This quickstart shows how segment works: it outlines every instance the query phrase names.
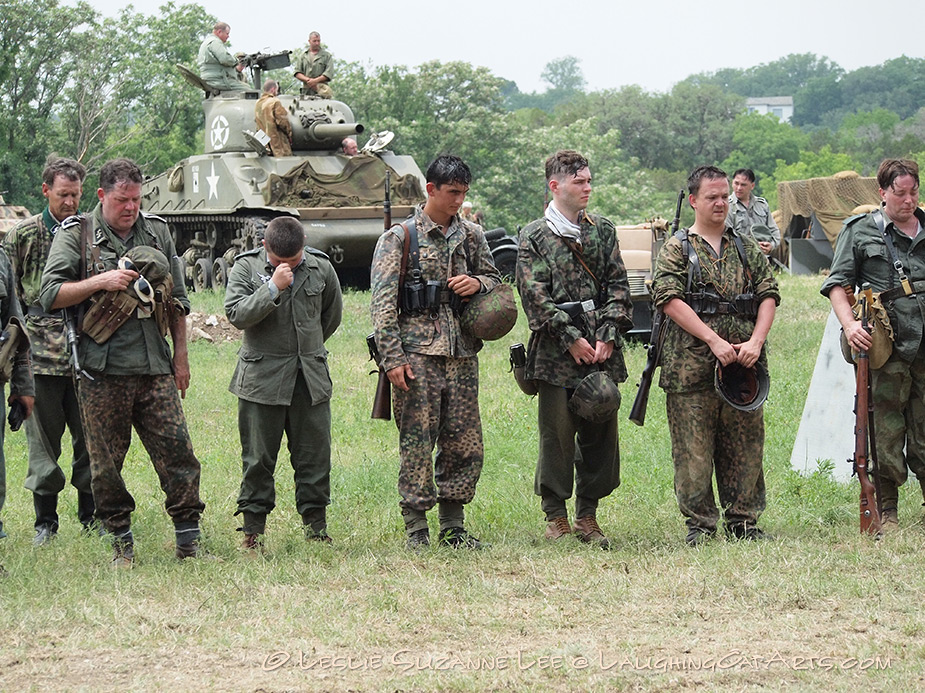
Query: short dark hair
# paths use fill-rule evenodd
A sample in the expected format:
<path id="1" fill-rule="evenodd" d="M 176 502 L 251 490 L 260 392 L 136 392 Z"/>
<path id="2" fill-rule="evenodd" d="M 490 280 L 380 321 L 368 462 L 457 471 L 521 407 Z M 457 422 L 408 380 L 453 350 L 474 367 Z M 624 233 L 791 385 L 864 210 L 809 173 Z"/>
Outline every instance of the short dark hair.
<path id="1" fill-rule="evenodd" d="M 263 85 L 263 91 L 268 93 L 271 89 L 278 88 L 279 85 L 277 81 L 271 78 L 265 81 Z"/>
<path id="2" fill-rule="evenodd" d="M 915 161 L 906 159 L 886 159 L 880 164 L 877 174 L 877 178 L 880 189 L 885 190 L 892 187 L 897 178 L 906 175 L 911 176 L 914 180 L 917 187 L 919 186 L 919 166 Z"/>
<path id="3" fill-rule="evenodd" d="M 575 150 L 561 150 L 548 157 L 545 163 L 545 171 L 547 183 L 554 178 L 566 175 L 576 176 L 579 170 L 589 167 L 587 159 Z"/>
<path id="4" fill-rule="evenodd" d="M 270 221 L 266 228 L 264 236 L 265 247 L 275 255 L 281 258 L 292 258 L 301 252 L 305 245 L 305 233 L 302 225 L 299 220 L 289 216 L 279 216 Z"/>
<path id="5" fill-rule="evenodd" d="M 434 184 L 438 187 L 453 183 L 469 186 L 471 182 L 471 171 L 462 159 L 456 156 L 444 154 L 437 157 L 428 167 L 425 176 L 426 182 Z"/>
<path id="6" fill-rule="evenodd" d="M 700 166 L 694 169 L 688 177 L 687 184 L 690 194 L 695 196 L 698 194 L 701 183 L 704 179 L 713 180 L 721 178 L 727 181 L 727 175 L 725 171 L 715 166 L 710 165 L 708 166 Z"/>
<path id="7" fill-rule="evenodd" d="M 136 184 L 141 185 L 144 181 L 144 177 L 139 167 L 132 160 L 125 158 L 120 158 L 111 160 L 104 164 L 100 172 L 100 187 L 105 192 L 109 192 L 118 185 L 123 184 Z"/>
<path id="8" fill-rule="evenodd" d="M 68 180 L 83 183 L 87 174 L 86 168 L 81 164 L 75 160 L 66 158 L 54 157 L 50 157 L 47 162 L 42 174 L 43 183 L 53 188 L 55 179 L 60 176 Z"/>
<path id="9" fill-rule="evenodd" d="M 740 168 L 735 171 L 733 175 L 733 179 L 740 175 L 744 175 L 750 182 L 755 183 L 756 181 L 756 176 L 753 170 L 749 168 Z"/>

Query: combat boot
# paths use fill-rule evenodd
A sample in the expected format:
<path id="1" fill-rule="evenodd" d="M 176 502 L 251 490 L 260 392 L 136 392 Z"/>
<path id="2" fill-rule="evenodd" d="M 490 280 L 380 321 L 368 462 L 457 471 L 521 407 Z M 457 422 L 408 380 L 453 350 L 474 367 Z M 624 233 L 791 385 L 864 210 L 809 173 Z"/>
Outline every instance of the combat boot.
<path id="1" fill-rule="evenodd" d="M 544 535 L 547 540 L 555 541 L 571 534 L 572 530 L 567 516 L 561 516 L 548 520 Z"/>
<path id="2" fill-rule="evenodd" d="M 263 534 L 251 534 L 245 533 L 244 538 L 241 544 L 241 551 L 248 557 L 256 557 L 264 552 Z"/>
<path id="3" fill-rule="evenodd" d="M 576 518 L 572 531 L 581 542 L 595 545 L 604 550 L 610 550 L 610 541 L 603 533 L 596 520 L 596 516 L 591 515 L 583 517 Z"/>
<path id="4" fill-rule="evenodd" d="M 134 561 L 134 547 L 132 542 L 127 542 L 118 540 L 113 543 L 114 555 L 110 565 L 114 569 L 132 569 Z"/>
<path id="5" fill-rule="evenodd" d="M 881 523 L 882 533 L 887 534 L 899 530 L 898 515 L 898 488 L 894 482 L 883 477 L 880 480 Z"/>
<path id="6" fill-rule="evenodd" d="M 35 514 L 35 535 L 32 542 L 34 546 L 38 547 L 46 544 L 55 538 L 59 526 L 58 521 L 57 507 L 58 495 L 54 494 L 43 495 L 35 493 L 33 495 Z"/>
<path id="7" fill-rule="evenodd" d="M 95 517 L 95 503 L 92 492 L 84 491 L 78 491 L 78 507 L 77 509 L 78 519 L 82 526 L 85 533 L 89 535 L 94 533 L 94 529 L 99 534 L 99 525 Z"/>
<path id="8" fill-rule="evenodd" d="M 326 508 L 314 508 L 306 512 L 303 518 L 303 525 L 304 535 L 307 541 L 318 541 L 324 543 L 331 543 L 333 541 L 327 532 L 326 525 Z"/>

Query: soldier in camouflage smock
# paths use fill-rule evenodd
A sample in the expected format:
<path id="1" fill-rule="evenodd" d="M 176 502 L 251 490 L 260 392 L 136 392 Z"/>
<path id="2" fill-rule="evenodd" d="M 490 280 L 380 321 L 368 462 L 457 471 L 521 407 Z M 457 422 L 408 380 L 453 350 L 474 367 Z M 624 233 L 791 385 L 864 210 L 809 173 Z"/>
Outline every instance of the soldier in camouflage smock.
<path id="1" fill-rule="evenodd" d="M 62 311 L 46 313 L 38 299 L 42 274 L 53 238 L 53 229 L 66 218 L 77 213 L 86 169 L 75 160 L 58 158 L 50 161 L 43 171 L 43 193 L 49 203 L 44 211 L 22 222 L 8 233 L 3 244 L 11 263 L 32 346 L 32 358 L 36 392 L 36 404 L 33 414 L 24 424 L 30 453 L 25 487 L 33 493 L 35 513 L 35 545 L 44 544 L 56 535 L 59 523 L 57 508 L 58 494 L 64 489 L 66 478 L 58 462 L 61 453 L 61 439 L 66 426 L 72 442 L 72 463 L 71 482 L 78 492 L 77 515 L 83 527 L 88 529 L 94 518 L 94 503 L 91 489 L 89 458 L 85 444 Z"/>
<path id="2" fill-rule="evenodd" d="M 763 472 L 764 421 L 763 407 L 743 412 L 722 399 L 713 387 L 716 361 L 726 365 L 736 361 L 746 367 L 768 363 L 764 344 L 780 299 L 777 283 L 757 244 L 750 238 L 741 238 L 747 269 L 743 264 L 736 241 L 737 234 L 726 223 L 729 189 L 725 172 L 713 166 L 695 168 L 688 180 L 690 205 L 695 209 L 695 224 L 682 232 L 699 261 L 701 276 L 692 278 L 692 290 L 718 296 L 715 300 L 702 302 L 696 313 L 688 287 L 690 260 L 684 243 L 677 235 L 667 240 L 658 256 L 653 286 L 655 305 L 669 317 L 661 361 L 660 386 L 665 390 L 675 472 L 675 490 L 680 510 L 687 519 L 687 544 L 694 545 L 715 535 L 719 515 L 711 488 L 714 470 L 728 536 L 753 540 L 764 536 L 755 524 L 765 507 L 765 486 Z M 752 285 L 754 312 L 733 310 L 733 301 Z"/>
<path id="3" fill-rule="evenodd" d="M 180 400 L 190 383 L 185 314 L 189 311 L 181 264 L 165 221 L 140 212 L 142 172 L 128 159 L 118 159 L 105 163 L 100 174 L 99 205 L 91 216 L 90 249 L 82 248 L 79 223 L 64 224 L 56 234 L 43 275 L 40 297 L 46 312 L 112 296 L 129 300 L 126 320 L 100 342 L 92 338 L 90 312 L 85 316 L 79 346 L 80 364 L 94 379 L 81 377 L 78 392 L 91 464 L 92 487 L 99 520 L 115 540 L 114 567 L 131 567 L 134 555 L 131 515 L 136 503 L 123 482 L 122 468 L 134 428 L 150 456 L 166 496 L 166 508 L 175 526 L 178 559 L 198 555 L 199 519 L 204 507 L 199 495 L 200 463 L 194 454 Z M 138 269 L 142 268 L 140 257 L 150 257 L 145 269 L 149 291 L 159 287 L 154 306 L 132 298 L 144 294 L 138 271 L 117 268 L 121 258 L 134 255 Z M 89 254 L 92 275 L 83 280 L 79 272 L 81 252 Z M 162 330 L 169 329 L 173 344 L 173 357 Z M 166 311 L 168 325 L 161 327 L 162 310 Z M 169 291 L 168 275 L 173 277 Z"/>
<path id="4" fill-rule="evenodd" d="M 517 268 L 517 285 L 531 331 L 527 354 L 525 378 L 538 381 L 539 454 L 534 485 L 547 521 L 545 536 L 552 541 L 574 533 L 582 541 L 609 548 L 609 542 L 596 522 L 598 503 L 620 484 L 620 467 L 617 410 L 603 423 L 588 421 L 569 410 L 568 399 L 586 376 L 596 371 L 605 371 L 616 384 L 627 379 L 622 348 L 622 334 L 632 327 L 632 307 L 626 271 L 613 224 L 608 219 L 585 212 L 591 191 L 591 175 L 587 160 L 575 151 L 562 150 L 546 160 L 546 180 L 553 197 L 544 217 L 529 224 L 520 232 Z M 560 306 L 575 301 L 586 302 L 580 317 L 574 319 Z M 566 502 L 573 492 L 574 481 L 576 523 L 569 524 Z"/>
<path id="5" fill-rule="evenodd" d="M 878 169 L 878 183 L 883 204 L 880 210 L 848 219 L 838 237 L 830 273 L 820 291 L 828 297 L 849 341 L 854 348 L 870 349 L 871 339 L 852 314 L 849 294 L 867 282 L 880 298 L 888 314 L 894 335 L 892 355 L 882 367 L 870 370 L 880 485 L 883 530 L 888 531 L 898 528 L 898 488 L 906 482 L 909 470 L 917 477 L 925 497 L 925 338 L 925 235 L 921 231 L 925 223 L 925 213 L 917 206 L 919 194 L 919 167 L 915 161 L 888 159 Z M 908 294 L 902 286 L 900 274 L 894 267 L 895 260 L 901 263 L 903 273 L 910 282 Z M 888 248 L 885 236 L 891 241 L 892 251 Z"/>
<path id="6" fill-rule="evenodd" d="M 371 311 L 377 345 L 392 387 L 395 419 L 399 432 L 401 465 L 398 484 L 409 547 L 418 548 L 430 543 L 426 512 L 439 502 L 440 542 L 455 547 L 479 548 L 481 544 L 464 529 L 464 506 L 473 499 L 484 456 L 478 400 L 478 357 L 483 342 L 461 331 L 452 303 L 458 298 L 492 290 L 502 279 L 494 266 L 482 228 L 459 218 L 458 212 L 472 177 L 468 167 L 457 157 L 445 155 L 435 160 L 426 171 L 428 201 L 415 209 L 413 220 L 420 249 L 420 265 L 424 282 L 432 282 L 433 305 L 420 305 L 421 310 L 399 310 L 402 291 L 399 279 L 405 232 L 400 224 L 382 235 L 375 249 L 371 274 Z M 410 258 L 404 288 L 410 289 L 412 262 Z"/>

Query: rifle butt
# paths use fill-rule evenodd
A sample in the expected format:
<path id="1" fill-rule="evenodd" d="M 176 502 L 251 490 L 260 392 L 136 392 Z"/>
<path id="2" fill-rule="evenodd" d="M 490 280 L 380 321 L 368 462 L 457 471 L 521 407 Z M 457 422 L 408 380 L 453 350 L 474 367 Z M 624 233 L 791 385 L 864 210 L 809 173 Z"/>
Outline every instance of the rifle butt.
<path id="1" fill-rule="evenodd" d="M 391 420 L 391 384 L 385 372 L 380 369 L 371 413 L 371 419 L 378 420 Z"/>
<path id="2" fill-rule="evenodd" d="M 651 374 L 647 377 L 645 372 L 640 381 L 635 399 L 629 415 L 629 420 L 638 426 L 644 426 L 651 385 Z"/>

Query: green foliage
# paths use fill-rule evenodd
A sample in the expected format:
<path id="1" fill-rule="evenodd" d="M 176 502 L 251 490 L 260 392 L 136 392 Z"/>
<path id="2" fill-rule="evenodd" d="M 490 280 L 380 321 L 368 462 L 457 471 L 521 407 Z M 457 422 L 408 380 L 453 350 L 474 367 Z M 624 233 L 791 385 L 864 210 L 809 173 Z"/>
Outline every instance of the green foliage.
<path id="1" fill-rule="evenodd" d="M 733 138 L 734 149 L 722 163 L 722 167 L 731 175 L 737 168 L 752 168 L 758 177 L 757 194 L 764 196 L 767 186 L 762 185 L 764 179 L 772 175 L 779 164 L 792 164 L 799 160 L 801 151 L 808 144 L 808 137 L 799 130 L 769 114 L 741 113 L 735 119 Z"/>
<path id="2" fill-rule="evenodd" d="M 550 85 L 553 90 L 558 90 L 562 92 L 580 92 L 584 90 L 586 83 L 580 65 L 580 59 L 573 56 L 566 56 L 561 58 L 554 59 L 547 63 L 541 75 L 541 79 Z"/>
<path id="3" fill-rule="evenodd" d="M 813 80 L 830 78 L 838 79 L 845 71 L 827 58 L 810 53 L 789 55 L 772 62 L 743 69 L 727 68 L 711 73 L 701 73 L 693 75 L 684 80 L 693 84 L 710 84 L 718 86 L 726 92 L 738 94 L 745 97 L 776 96 L 793 96 Z"/>

